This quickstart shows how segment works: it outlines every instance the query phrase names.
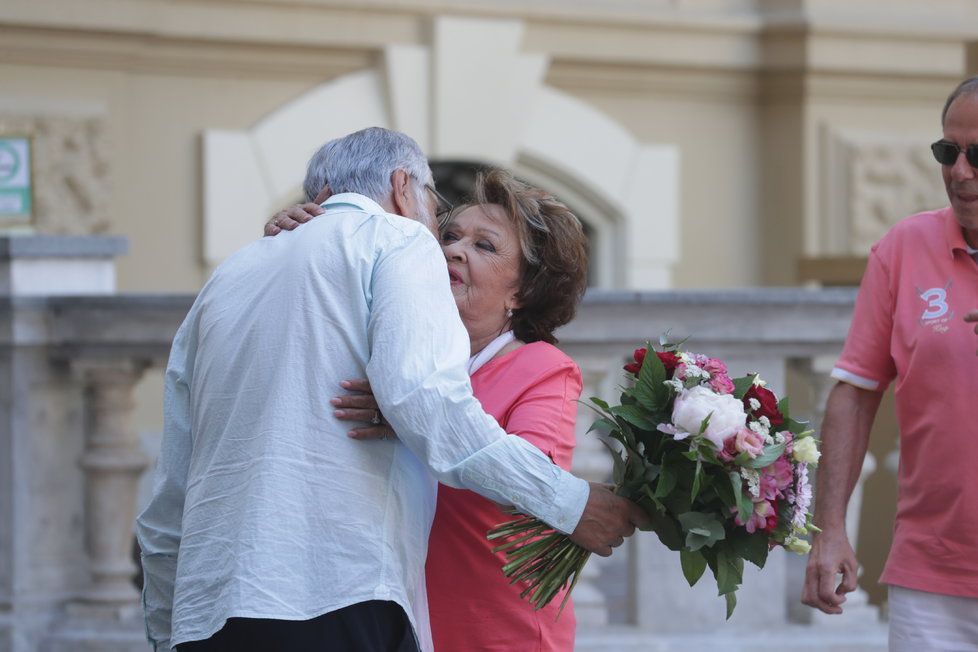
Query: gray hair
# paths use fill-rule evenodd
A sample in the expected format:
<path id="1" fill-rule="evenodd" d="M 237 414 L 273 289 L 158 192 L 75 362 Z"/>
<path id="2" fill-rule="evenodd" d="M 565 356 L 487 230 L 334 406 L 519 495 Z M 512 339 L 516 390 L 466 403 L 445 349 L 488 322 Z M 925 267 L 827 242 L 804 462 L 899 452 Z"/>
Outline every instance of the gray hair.
<path id="1" fill-rule="evenodd" d="M 401 169 L 416 180 L 423 193 L 423 186 L 432 183 L 432 174 L 425 156 L 416 142 L 405 134 L 379 127 L 371 127 L 328 142 L 319 149 L 310 159 L 303 188 L 310 202 L 328 182 L 334 194 L 349 192 L 360 194 L 382 203 L 392 192 L 391 177 L 395 170 Z"/>
<path id="2" fill-rule="evenodd" d="M 946 117 L 950 107 L 954 100 L 963 95 L 978 95 L 978 76 L 974 76 L 961 82 L 948 97 L 945 103 L 941 116 L 941 123 L 943 128 L 945 123 Z"/>

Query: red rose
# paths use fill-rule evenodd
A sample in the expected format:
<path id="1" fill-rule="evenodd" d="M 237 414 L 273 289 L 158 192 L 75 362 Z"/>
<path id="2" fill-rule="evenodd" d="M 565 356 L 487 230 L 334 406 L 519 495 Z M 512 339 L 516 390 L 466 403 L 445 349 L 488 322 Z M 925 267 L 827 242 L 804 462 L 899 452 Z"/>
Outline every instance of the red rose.
<path id="1" fill-rule="evenodd" d="M 672 377 L 675 370 L 681 362 L 675 353 L 669 352 L 655 352 L 665 368 L 666 374 L 668 378 Z M 634 350 L 633 355 L 634 362 L 624 365 L 624 370 L 637 375 L 640 370 L 648 351 L 647 347 L 643 347 Z"/>
<path id="2" fill-rule="evenodd" d="M 629 363 L 624 366 L 624 370 L 629 373 L 638 375 L 647 352 L 647 348 L 643 347 L 634 350 L 633 355 L 634 363 Z"/>
<path id="3" fill-rule="evenodd" d="M 675 370 L 679 365 L 680 361 L 677 355 L 671 352 L 656 352 L 657 355 L 665 368 L 667 377 L 672 378 Z"/>
<path id="4" fill-rule="evenodd" d="M 767 417 L 772 427 L 777 427 L 783 425 L 784 419 L 778 408 L 778 402 L 774 393 L 764 387 L 755 384 L 750 387 L 743 397 L 743 401 L 746 411 L 751 414 L 756 418 Z M 758 401 L 760 405 L 757 410 L 752 410 L 750 403 L 752 398 Z"/>

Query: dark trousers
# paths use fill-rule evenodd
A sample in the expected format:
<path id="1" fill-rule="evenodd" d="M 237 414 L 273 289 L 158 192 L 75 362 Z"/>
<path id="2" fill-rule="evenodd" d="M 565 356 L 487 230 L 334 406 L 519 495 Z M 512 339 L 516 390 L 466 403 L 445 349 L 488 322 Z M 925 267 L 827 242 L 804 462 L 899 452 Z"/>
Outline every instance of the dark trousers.
<path id="1" fill-rule="evenodd" d="M 302 621 L 244 618 L 229 618 L 222 629 L 208 639 L 181 644 L 176 647 L 181 652 L 418 652 L 412 627 L 404 611 L 397 603 L 389 601 L 369 601 L 360 603 L 308 620 Z"/>

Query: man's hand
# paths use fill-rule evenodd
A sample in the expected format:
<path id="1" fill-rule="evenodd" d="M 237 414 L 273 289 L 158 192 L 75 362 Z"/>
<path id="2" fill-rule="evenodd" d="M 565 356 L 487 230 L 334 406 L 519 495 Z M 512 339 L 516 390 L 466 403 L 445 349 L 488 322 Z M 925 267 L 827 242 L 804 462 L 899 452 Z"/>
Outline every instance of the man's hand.
<path id="1" fill-rule="evenodd" d="M 977 336 L 978 334 L 978 310 L 974 310 L 966 314 L 963 320 L 968 323 L 976 323 L 974 330 Z M 978 355 L 978 349 L 976 349 L 976 355 Z"/>
<path id="2" fill-rule="evenodd" d="M 854 591 L 857 587 L 857 576 L 858 562 L 843 526 L 830 527 L 815 535 L 806 570 L 805 582 L 802 595 L 802 603 L 817 608 L 828 614 L 842 614 L 842 605 L 846 600 L 845 594 Z M 839 572 L 843 576 L 842 581 L 836 584 Z"/>
<path id="3" fill-rule="evenodd" d="M 606 485 L 591 482 L 589 495 L 585 509 L 577 526 L 569 538 L 576 544 L 589 551 L 605 557 L 610 556 L 613 548 L 621 545 L 626 537 L 631 536 L 637 527 L 648 528 L 652 524 L 649 516 L 637 504 L 616 495 Z"/>
<path id="4" fill-rule="evenodd" d="M 266 224 L 264 228 L 264 236 L 274 236 L 278 234 L 283 230 L 291 231 L 298 227 L 298 226 L 323 213 L 324 209 L 319 205 L 315 203 L 307 203 L 303 204 L 296 204 L 275 214 Z"/>

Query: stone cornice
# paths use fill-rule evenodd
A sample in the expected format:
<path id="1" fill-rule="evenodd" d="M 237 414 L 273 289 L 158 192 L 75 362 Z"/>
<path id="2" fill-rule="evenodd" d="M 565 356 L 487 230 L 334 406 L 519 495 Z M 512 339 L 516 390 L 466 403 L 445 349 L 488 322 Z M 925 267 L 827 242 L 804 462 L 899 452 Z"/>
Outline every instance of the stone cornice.
<path id="1" fill-rule="evenodd" d="M 4 62 L 152 71 L 167 73 L 261 76 L 270 75 L 321 79 L 369 66 L 387 43 L 420 44 L 429 41 L 431 17 L 446 14 L 516 19 L 526 22 L 525 50 L 546 54 L 555 64 L 621 65 L 752 71 L 771 69 L 848 71 L 884 75 L 917 74 L 960 75 L 965 43 L 978 38 L 978 9 L 962 5 L 954 12 L 888 11 L 746 11 L 733 1 L 712 11 L 677 10 L 663 0 L 536 0 L 257 0 L 6 0 L 0 7 L 0 57 Z"/>

